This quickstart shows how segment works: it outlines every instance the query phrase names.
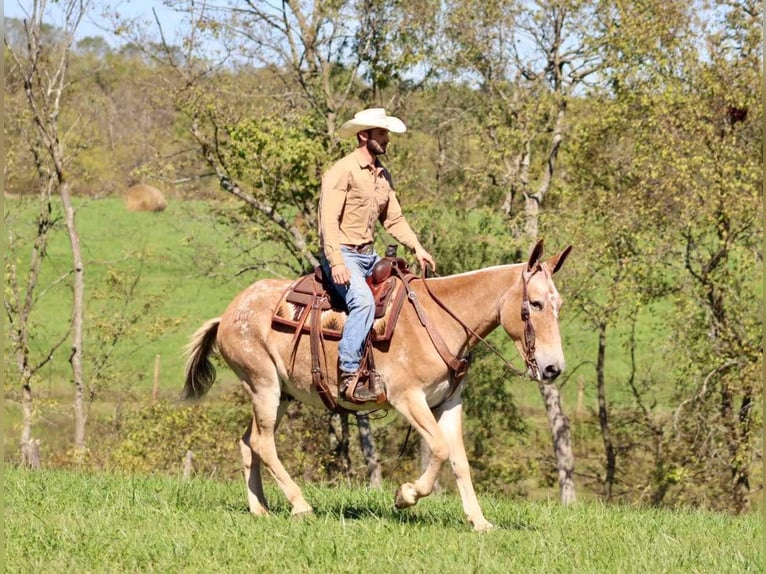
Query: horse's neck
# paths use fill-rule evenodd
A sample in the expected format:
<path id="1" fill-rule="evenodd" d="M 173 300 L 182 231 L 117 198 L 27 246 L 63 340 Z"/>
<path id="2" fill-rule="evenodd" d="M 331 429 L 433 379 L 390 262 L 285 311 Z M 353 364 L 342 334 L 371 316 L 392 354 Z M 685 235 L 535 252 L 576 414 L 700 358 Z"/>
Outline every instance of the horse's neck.
<path id="1" fill-rule="evenodd" d="M 443 304 L 472 330 L 483 338 L 498 326 L 500 321 L 500 311 L 504 298 L 517 282 L 523 265 L 502 265 L 433 280 L 428 285 Z"/>

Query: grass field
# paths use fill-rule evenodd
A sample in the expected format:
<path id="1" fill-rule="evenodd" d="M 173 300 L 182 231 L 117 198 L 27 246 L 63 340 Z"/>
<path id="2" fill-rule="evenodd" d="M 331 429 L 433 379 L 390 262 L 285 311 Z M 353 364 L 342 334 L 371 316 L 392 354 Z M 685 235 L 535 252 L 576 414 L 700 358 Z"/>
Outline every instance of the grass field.
<path id="1" fill-rule="evenodd" d="M 111 351 L 110 371 L 118 374 L 123 388 L 151 389 L 156 355 L 161 357 L 160 389 L 162 393 L 177 395 L 183 366 L 181 350 L 191 334 L 205 319 L 221 313 L 233 296 L 256 278 L 252 273 L 236 274 L 248 264 L 252 264 L 233 241 L 229 229 L 217 223 L 211 212 L 211 205 L 204 202 L 170 202 L 166 210 L 158 213 L 126 211 L 121 199 L 79 200 L 77 216 L 86 268 L 86 333 L 85 338 L 86 378 L 92 383 L 93 355 Z M 41 356 L 66 330 L 71 310 L 71 292 L 64 282 L 58 282 L 70 269 L 69 245 L 65 233 L 56 232 L 52 236 L 38 291 L 40 296 L 33 316 L 37 324 L 34 347 Z M 68 346 L 63 344 L 37 381 L 38 391 L 56 393 L 66 390 L 69 381 Z M 32 203 L 5 202 L 14 229 L 28 229 L 34 207 Z M 110 326 L 128 322 L 136 318 L 114 347 L 108 339 Z M 25 259 L 28 251 L 21 250 Z"/>
<path id="2" fill-rule="evenodd" d="M 468 572 L 507 573 L 734 573 L 763 572 L 762 540 L 763 527 L 760 515 L 734 517 L 704 512 L 675 512 L 580 503 L 567 509 L 555 503 L 512 502 L 479 495 L 485 514 L 498 528 L 486 534 L 474 534 L 464 519 L 458 497 L 450 495 L 433 496 L 404 512 L 393 509 L 391 484 L 384 491 L 306 486 L 305 494 L 316 510 L 313 518 L 293 519 L 283 498 L 276 496 L 270 481 L 267 485 L 275 516 L 258 520 L 247 513 L 243 486 L 238 482 L 218 482 L 199 478 L 186 482 L 170 478 L 80 474 L 63 471 L 27 472 L 6 468 L 4 479 L 5 513 L 5 571 L 17 573 L 60 572 L 105 573 L 144 572 L 281 572 L 463 573 Z"/>

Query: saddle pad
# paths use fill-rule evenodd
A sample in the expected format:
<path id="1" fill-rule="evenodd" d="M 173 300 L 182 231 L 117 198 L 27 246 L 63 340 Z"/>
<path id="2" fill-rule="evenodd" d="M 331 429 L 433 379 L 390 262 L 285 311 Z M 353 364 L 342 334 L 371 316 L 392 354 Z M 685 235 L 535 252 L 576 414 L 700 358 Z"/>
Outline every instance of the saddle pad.
<path id="1" fill-rule="evenodd" d="M 371 337 L 373 342 L 384 342 L 390 340 L 403 303 L 405 292 L 402 281 L 390 276 L 384 283 L 375 287 L 374 291 L 377 295 L 376 300 L 376 317 L 371 330 Z M 301 325 L 303 332 L 309 333 L 313 319 L 306 315 L 311 313 L 311 301 L 297 301 L 291 285 L 280 298 L 272 317 L 272 325 L 291 327 L 293 332 Z M 322 331 L 324 337 L 331 339 L 340 339 L 347 317 L 347 313 L 329 306 L 326 294 L 318 302 L 320 308 Z"/>

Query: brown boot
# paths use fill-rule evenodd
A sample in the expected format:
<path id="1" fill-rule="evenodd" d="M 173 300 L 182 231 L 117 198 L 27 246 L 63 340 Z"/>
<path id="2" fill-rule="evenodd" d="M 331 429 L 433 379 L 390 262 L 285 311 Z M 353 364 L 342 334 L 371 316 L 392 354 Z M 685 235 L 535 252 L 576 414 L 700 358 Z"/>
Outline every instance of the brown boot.
<path id="1" fill-rule="evenodd" d="M 363 403 L 377 400 L 377 395 L 371 391 L 366 387 L 361 386 L 358 381 L 359 372 L 349 372 L 340 370 L 340 394 L 343 399 L 357 403 Z M 354 385 L 352 396 L 347 396 L 347 390 Z"/>

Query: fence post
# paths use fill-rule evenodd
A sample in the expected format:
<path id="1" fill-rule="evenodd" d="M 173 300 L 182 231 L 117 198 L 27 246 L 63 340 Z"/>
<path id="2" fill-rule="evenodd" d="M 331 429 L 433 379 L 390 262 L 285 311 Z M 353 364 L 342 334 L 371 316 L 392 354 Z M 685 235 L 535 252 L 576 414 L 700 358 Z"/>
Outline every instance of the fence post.
<path id="1" fill-rule="evenodd" d="M 581 375 L 578 379 L 577 394 L 577 402 L 576 406 L 575 417 L 577 420 L 581 420 L 583 415 L 584 407 L 584 380 Z"/>
<path id="2" fill-rule="evenodd" d="M 37 470 L 41 468 L 40 455 L 40 439 L 31 439 L 28 444 L 22 447 L 22 466 L 26 468 Z"/>
<path id="3" fill-rule="evenodd" d="M 159 384 L 160 362 L 160 356 L 158 353 L 155 358 L 154 373 L 152 395 L 152 401 L 157 402 L 158 398 Z"/>
<path id="4" fill-rule="evenodd" d="M 190 480 L 193 469 L 193 460 L 194 456 L 192 450 L 187 450 L 184 458 L 183 467 L 183 480 Z"/>

